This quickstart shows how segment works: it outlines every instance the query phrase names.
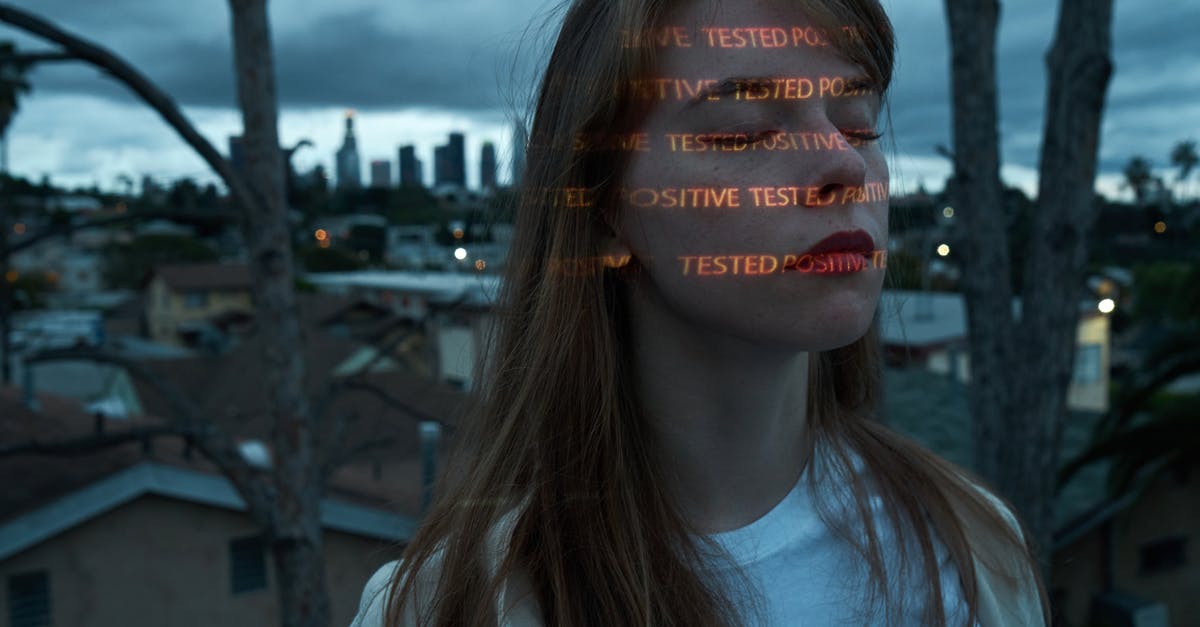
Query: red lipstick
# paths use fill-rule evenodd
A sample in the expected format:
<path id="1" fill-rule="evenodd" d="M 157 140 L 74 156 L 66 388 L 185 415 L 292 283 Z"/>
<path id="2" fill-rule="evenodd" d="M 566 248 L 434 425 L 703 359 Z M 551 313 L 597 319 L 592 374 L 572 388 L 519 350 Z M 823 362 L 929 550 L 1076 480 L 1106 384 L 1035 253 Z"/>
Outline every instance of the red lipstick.
<path id="1" fill-rule="evenodd" d="M 871 254 L 876 249 L 873 240 L 867 232 L 861 229 L 851 231 L 840 231 L 832 234 L 823 239 L 807 250 L 806 254 L 815 255 L 833 253 L 858 253 L 866 256 Z"/>

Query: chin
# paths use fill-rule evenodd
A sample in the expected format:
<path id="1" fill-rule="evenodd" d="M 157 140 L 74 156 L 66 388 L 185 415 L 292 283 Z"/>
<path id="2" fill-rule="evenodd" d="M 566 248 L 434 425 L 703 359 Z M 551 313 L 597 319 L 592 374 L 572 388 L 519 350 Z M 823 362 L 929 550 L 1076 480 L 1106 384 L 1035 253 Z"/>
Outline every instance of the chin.
<path id="1" fill-rule="evenodd" d="M 850 345 L 867 334 L 873 323 L 878 298 L 842 303 L 824 302 L 821 307 L 800 312 L 781 308 L 772 311 L 770 316 L 761 317 L 752 325 L 732 324 L 741 328 L 731 330 L 735 334 L 759 344 L 785 348 L 790 351 L 819 352 L 832 350 Z"/>

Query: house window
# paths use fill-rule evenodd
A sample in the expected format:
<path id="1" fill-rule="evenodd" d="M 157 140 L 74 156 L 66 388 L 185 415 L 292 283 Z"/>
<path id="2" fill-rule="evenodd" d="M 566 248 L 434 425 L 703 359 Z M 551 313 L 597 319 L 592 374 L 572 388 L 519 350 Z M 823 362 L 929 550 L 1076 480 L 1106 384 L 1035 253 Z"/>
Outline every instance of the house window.
<path id="1" fill-rule="evenodd" d="M 230 543 L 231 585 L 231 593 L 235 594 L 267 588 L 266 578 L 265 545 L 261 536 L 250 537 L 234 540 Z"/>
<path id="2" fill-rule="evenodd" d="M 184 294 L 184 304 L 186 308 L 193 309 L 200 309 L 208 306 L 208 292 L 194 291 L 196 292 L 188 292 Z"/>
<path id="3" fill-rule="evenodd" d="M 1087 385 L 1099 383 L 1101 376 L 1101 346 L 1097 344 L 1088 344 L 1077 347 L 1072 383 L 1078 385 Z"/>
<path id="4" fill-rule="evenodd" d="M 1182 536 L 1175 536 L 1142 545 L 1140 549 L 1140 574 L 1144 576 L 1155 575 L 1172 571 L 1178 569 L 1186 564 L 1186 538 Z"/>
<path id="5" fill-rule="evenodd" d="M 12 575 L 8 579 L 7 590 L 11 627 L 47 627 L 51 625 L 51 620 L 48 573 L 43 571 Z"/>

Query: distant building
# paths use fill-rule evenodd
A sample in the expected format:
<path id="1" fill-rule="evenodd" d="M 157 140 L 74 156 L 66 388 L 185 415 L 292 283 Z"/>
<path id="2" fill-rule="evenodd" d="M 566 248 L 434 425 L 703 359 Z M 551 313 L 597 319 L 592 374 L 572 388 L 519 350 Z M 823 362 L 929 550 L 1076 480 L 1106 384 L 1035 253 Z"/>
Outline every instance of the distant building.
<path id="1" fill-rule="evenodd" d="M 495 147 L 492 142 L 484 142 L 482 147 L 480 165 L 481 169 L 480 174 L 480 187 L 485 190 L 495 189 L 496 185 L 496 156 Z"/>
<path id="2" fill-rule="evenodd" d="M 401 319 L 412 321 L 422 328 L 434 351 L 432 370 L 438 381 L 468 390 L 472 389 L 475 363 L 485 355 L 484 348 L 493 335 L 495 318 L 493 311 L 500 285 L 499 276 L 475 273 L 380 271 L 310 274 L 305 277 L 321 292 L 354 296 L 386 308 Z"/>
<path id="3" fill-rule="evenodd" d="M 376 188 L 386 188 L 391 187 L 391 165 L 389 160 L 373 160 L 371 163 L 371 187 Z"/>
<path id="4" fill-rule="evenodd" d="M 969 383 L 971 374 L 968 345 L 966 304 L 961 293 L 885 290 L 880 298 L 881 334 L 885 358 L 893 366 L 917 366 L 939 374 L 950 376 L 964 384 Z M 1067 396 L 1067 408 L 1077 411 L 1103 412 L 1108 410 L 1110 347 L 1110 332 L 1109 317 L 1098 312 L 1094 302 L 1081 302 L 1076 335 L 1074 369 Z M 1013 311 L 1020 311 L 1020 299 L 1013 299 Z"/>
<path id="5" fill-rule="evenodd" d="M 336 163 L 337 185 L 338 189 L 357 189 L 361 187 L 361 169 L 354 128 L 354 113 L 351 111 L 346 113 L 344 139 L 342 147 L 336 152 Z"/>
<path id="6" fill-rule="evenodd" d="M 270 547 L 235 487 L 200 455 L 164 438 L 148 446 L 113 447 L 65 461 L 30 455 L 0 458 L 0 476 L 10 478 L 0 496 L 0 623 L 4 625 L 105 625 L 198 627 L 212 625 L 267 625 L 280 623 L 279 582 Z M 364 583 L 412 534 L 417 526 L 422 485 L 419 431 L 407 416 L 358 392 L 333 411 L 363 416 L 349 427 L 351 442 L 370 441 L 381 430 L 393 444 L 345 463 L 331 478 L 320 504 L 324 548 L 319 558 L 326 574 L 332 625 L 347 625 L 355 615 Z M 242 374 L 259 362 L 257 345 L 240 364 L 229 364 L 190 359 L 161 361 L 163 376 L 177 385 L 183 380 L 203 404 L 202 415 L 237 437 L 241 458 L 265 471 L 273 461 L 268 431 L 254 427 L 235 407 L 255 416 L 267 398 L 260 381 Z M 5 417 L 6 436 L 21 441 L 45 441 L 104 428 L 144 428 L 161 425 L 157 413 L 102 423 L 70 399 L 40 393 L 34 403 L 17 387 L 0 385 L 0 415 Z M 424 391 L 430 383 L 414 374 L 394 371 L 368 375 L 378 385 L 418 406 L 425 415 L 453 417 L 452 411 L 463 402 L 461 393 L 441 385 L 435 402 Z M 256 391 L 255 404 L 246 404 L 241 394 Z"/>
<path id="7" fill-rule="evenodd" d="M 435 147 L 435 186 L 448 185 L 458 186 L 462 188 L 466 188 L 465 159 L 465 136 L 461 133 L 450 133 L 447 145 Z"/>
<path id="8" fill-rule="evenodd" d="M 200 264 L 159 266 L 151 276 L 146 288 L 146 318 L 149 338 L 163 343 L 177 346 L 185 344 L 184 337 L 203 333 L 212 318 L 222 314 L 250 314 L 254 311 L 252 293 L 252 278 L 247 265 L 208 263 Z"/>
<path id="9" fill-rule="evenodd" d="M 399 150 L 399 182 L 400 186 L 423 186 L 421 161 L 416 157 L 414 145 L 404 145 Z"/>
<path id="10" fill-rule="evenodd" d="M 512 187 L 518 187 L 523 181 L 526 158 L 526 149 L 528 141 L 528 131 L 523 121 L 518 120 L 514 128 L 513 141 L 512 164 Z"/>

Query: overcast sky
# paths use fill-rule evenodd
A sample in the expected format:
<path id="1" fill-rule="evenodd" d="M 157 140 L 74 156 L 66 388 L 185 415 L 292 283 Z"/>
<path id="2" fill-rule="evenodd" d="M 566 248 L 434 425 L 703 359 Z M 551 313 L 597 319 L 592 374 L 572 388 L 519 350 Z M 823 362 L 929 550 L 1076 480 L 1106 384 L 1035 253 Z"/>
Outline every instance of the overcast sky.
<path id="1" fill-rule="evenodd" d="M 281 108 L 280 133 L 285 146 L 308 137 L 316 146 L 297 152 L 294 163 L 303 171 L 320 162 L 332 171 L 333 152 L 340 146 L 344 110 L 357 110 L 361 161 L 394 159 L 399 144 L 414 143 L 431 179 L 433 149 L 452 129 L 467 133 L 468 181 L 477 186 L 479 147 L 485 139 L 497 143 L 502 181 L 507 180 L 515 104 L 531 89 L 545 44 L 545 23 L 554 2 L 538 0 L 270 0 Z M 30 77 L 33 88 L 9 129 L 10 170 L 36 179 L 48 174 L 55 183 L 118 188 L 118 176 L 216 180 L 206 167 L 158 117 L 128 95 L 122 86 L 77 63 L 39 65 Z M 229 135 L 240 133 L 240 118 L 236 110 L 227 1 L 213 0 L 15 0 L 14 5 L 35 12 L 116 52 L 146 73 L 180 103 L 193 123 L 224 153 Z M 1170 148 L 1182 139 L 1200 139 L 1200 49 L 1196 37 L 1200 0 L 1116 0 L 1114 39 L 1116 73 L 1110 86 L 1102 136 L 1099 189 L 1117 195 L 1122 165 L 1134 154 L 1146 155 L 1160 171 L 1168 169 Z M 934 145 L 950 143 L 947 46 L 942 0 L 883 0 L 895 24 L 900 46 L 897 73 L 891 96 L 894 135 L 893 188 L 898 194 L 922 182 L 938 190 L 948 172 L 948 163 L 933 152 Z M 1043 118 L 1045 81 L 1043 57 L 1053 31 L 1057 1 L 1011 0 L 1003 2 L 999 58 L 1004 178 L 1033 192 Z M 45 45 L 0 25 L 0 39 L 15 39 L 21 49 L 47 49 Z"/>

